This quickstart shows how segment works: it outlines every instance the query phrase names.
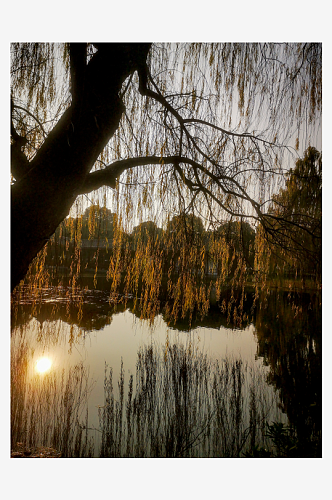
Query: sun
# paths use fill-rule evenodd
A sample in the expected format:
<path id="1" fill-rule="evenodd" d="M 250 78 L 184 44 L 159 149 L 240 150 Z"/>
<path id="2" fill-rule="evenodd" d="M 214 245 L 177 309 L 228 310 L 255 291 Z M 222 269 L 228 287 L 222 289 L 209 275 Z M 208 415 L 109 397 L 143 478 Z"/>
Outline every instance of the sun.
<path id="1" fill-rule="evenodd" d="M 50 359 L 46 357 L 44 357 L 37 360 L 36 365 L 36 369 L 39 373 L 43 373 L 47 371 L 51 368 L 52 363 Z"/>

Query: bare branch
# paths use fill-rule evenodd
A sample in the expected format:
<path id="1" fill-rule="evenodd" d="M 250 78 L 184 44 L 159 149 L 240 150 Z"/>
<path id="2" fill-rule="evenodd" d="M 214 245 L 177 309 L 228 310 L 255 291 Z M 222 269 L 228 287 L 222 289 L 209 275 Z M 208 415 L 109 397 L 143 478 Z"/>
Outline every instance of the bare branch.
<path id="1" fill-rule="evenodd" d="M 254 140 L 256 140 L 273 147 L 281 147 L 281 146 L 263 139 L 255 135 L 251 134 L 247 132 L 239 133 L 237 133 L 224 129 L 204 120 L 198 119 L 183 119 L 183 123 L 185 124 L 196 123 L 204 125 L 219 131 L 226 135 L 235 137 L 248 138 Z"/>
<path id="2" fill-rule="evenodd" d="M 114 189 L 116 185 L 117 180 L 124 171 L 135 167 L 151 165 L 172 164 L 179 170 L 181 163 L 189 165 L 193 167 L 196 183 L 187 178 L 182 171 L 181 177 L 184 183 L 190 190 L 194 192 L 198 190 L 207 194 L 221 207 L 228 213 L 235 216 L 239 215 L 228 208 L 204 185 L 199 178 L 197 171 L 201 171 L 212 179 L 218 187 L 222 189 L 225 194 L 228 194 L 247 201 L 251 204 L 258 216 L 258 217 L 253 216 L 255 219 L 263 217 L 257 202 L 250 197 L 238 182 L 225 175 L 218 177 L 194 160 L 190 158 L 178 156 L 170 156 L 166 157 L 156 156 L 147 156 L 143 157 L 131 158 L 117 161 L 109 165 L 104 169 L 92 172 L 86 176 L 84 184 L 80 190 L 80 194 L 85 194 L 104 186 L 108 186 Z M 232 185 L 237 187 L 240 191 L 236 192 L 228 188 L 223 183 L 227 181 L 232 182 Z"/>

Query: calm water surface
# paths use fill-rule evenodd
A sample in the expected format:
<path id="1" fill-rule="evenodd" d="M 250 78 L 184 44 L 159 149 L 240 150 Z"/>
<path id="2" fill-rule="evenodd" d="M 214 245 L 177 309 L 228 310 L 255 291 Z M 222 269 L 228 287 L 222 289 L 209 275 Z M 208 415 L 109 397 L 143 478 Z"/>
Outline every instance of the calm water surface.
<path id="1" fill-rule="evenodd" d="M 145 321 L 140 320 L 128 310 L 114 315 L 111 323 L 100 330 L 94 330 L 86 332 L 76 326 L 72 326 L 60 320 L 40 323 L 34 318 L 28 322 L 24 333 L 31 349 L 30 366 L 30 375 L 38 372 L 37 361 L 45 357 L 51 361 L 50 371 L 59 372 L 82 361 L 89 370 L 90 376 L 94 383 L 94 387 L 89 398 L 90 414 L 93 424 L 97 425 L 98 421 L 96 408 L 104 403 L 104 381 L 105 363 L 111 367 L 115 375 L 120 373 L 121 359 L 123 360 L 126 377 L 128 382 L 128 374 L 135 374 L 138 349 L 146 345 L 163 346 L 166 342 L 190 346 L 203 352 L 213 359 L 234 358 L 262 367 L 263 359 L 257 357 L 257 339 L 255 335 L 255 327 L 251 325 L 242 330 L 233 330 L 222 327 L 218 329 L 198 327 L 189 332 L 182 332 L 169 328 L 160 315 L 156 318 L 152 327 Z M 13 331 L 13 348 L 15 348 L 15 337 L 19 335 L 19 331 Z M 74 334 L 75 338 L 74 344 L 70 346 L 70 339 Z"/>
<path id="2" fill-rule="evenodd" d="M 296 419 L 317 419 L 307 425 L 319 425 L 320 385 L 320 364 L 319 327 L 307 314 L 312 308 L 310 298 L 305 306 L 301 301 L 301 311 L 294 316 L 294 302 L 284 300 L 284 295 L 276 297 L 251 322 L 241 329 L 223 326 L 225 320 L 220 313 L 214 313 L 208 327 L 209 320 L 188 332 L 168 326 L 162 315 L 157 316 L 152 325 L 147 320 L 141 320 L 128 309 L 111 312 L 105 296 L 102 292 L 89 292 L 80 309 L 70 309 L 66 300 L 45 293 L 40 304 L 30 304 L 23 300 L 13 306 L 12 321 L 12 414 L 15 397 L 26 402 L 21 405 L 17 404 L 15 422 L 12 426 L 12 439 L 28 440 L 27 433 L 31 434 L 31 424 L 20 434 L 23 424 L 33 417 L 34 393 L 47 394 L 42 397 L 49 400 L 46 412 L 56 413 L 55 405 L 64 404 L 68 408 L 66 396 L 59 402 L 52 393 L 60 390 L 38 392 L 35 387 L 49 379 L 49 385 L 61 387 L 61 379 L 65 384 L 71 369 L 79 365 L 84 371 L 84 381 L 88 390 L 87 405 L 83 396 L 78 396 L 77 411 L 72 426 L 79 421 L 81 426 L 90 428 L 84 434 L 94 441 L 94 455 L 98 456 L 102 436 L 101 413 L 105 407 L 105 366 L 107 375 L 111 366 L 113 373 L 113 389 L 115 402 L 120 400 L 119 375 L 123 361 L 124 393 L 128 398 L 128 385 L 132 374 L 134 388 L 137 384 L 136 375 L 138 352 L 150 347 L 157 353 L 167 352 L 167 346 L 183 346 L 184 352 L 190 352 L 193 358 L 205 355 L 209 363 L 218 362 L 221 367 L 225 361 L 234 362 L 240 359 L 244 368 L 242 395 L 247 406 L 242 413 L 249 415 L 249 400 L 250 384 L 256 376 L 268 404 L 270 421 L 289 423 L 289 417 L 296 425 Z M 290 354 L 296 347 L 298 361 L 294 369 L 298 380 L 295 388 L 285 379 L 292 376 L 292 367 L 287 359 L 287 352 L 282 353 L 282 346 L 286 347 L 285 342 L 289 344 Z M 30 443 L 42 445 L 42 439 L 50 439 L 52 424 L 47 423 L 49 430 L 35 429 L 34 441 L 30 436 Z M 317 416 L 311 414 L 298 415 L 293 409 L 300 404 L 318 410 Z M 296 386 L 306 380 L 308 403 L 303 403 L 304 394 Z M 38 362 L 45 357 L 51 366 L 45 365 L 45 372 L 40 372 Z M 286 320 L 276 325 L 270 320 L 282 314 Z M 22 348 L 25 353 L 25 368 L 20 376 L 22 364 Z M 280 343 L 274 338 L 273 331 L 282 339 Z M 88 422 L 85 414 L 88 407 Z M 29 416 L 23 417 L 25 411 Z"/>

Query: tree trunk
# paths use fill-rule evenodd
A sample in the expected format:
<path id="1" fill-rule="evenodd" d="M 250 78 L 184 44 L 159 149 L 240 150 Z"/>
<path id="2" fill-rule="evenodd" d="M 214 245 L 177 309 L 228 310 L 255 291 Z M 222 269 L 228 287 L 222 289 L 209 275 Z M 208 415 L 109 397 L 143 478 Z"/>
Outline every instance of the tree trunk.
<path id="1" fill-rule="evenodd" d="M 13 290 L 25 276 L 31 262 L 67 215 L 94 163 L 117 129 L 124 109 L 123 103 L 119 97 L 119 92 L 124 81 L 130 74 L 139 69 L 140 65 L 145 64 L 150 44 L 97 44 L 98 51 L 87 66 L 82 55 L 85 44 L 71 44 L 71 80 L 72 104 L 50 133 L 29 165 L 27 173 L 12 186 L 11 195 L 11 289 Z"/>

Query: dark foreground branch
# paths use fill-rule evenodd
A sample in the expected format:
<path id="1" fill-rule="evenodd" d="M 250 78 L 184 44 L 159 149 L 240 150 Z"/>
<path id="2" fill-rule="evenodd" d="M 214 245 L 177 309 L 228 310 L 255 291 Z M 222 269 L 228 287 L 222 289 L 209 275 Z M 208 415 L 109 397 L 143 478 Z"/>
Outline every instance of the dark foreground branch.
<path id="1" fill-rule="evenodd" d="M 91 173 L 86 176 L 83 186 L 80 190 L 80 194 L 86 194 L 103 186 L 108 186 L 114 189 L 116 186 L 116 182 L 124 171 L 135 167 L 151 165 L 169 164 L 173 164 L 177 171 L 181 173 L 181 177 L 185 185 L 192 191 L 200 191 L 210 196 L 227 212 L 234 216 L 239 215 L 229 210 L 219 198 L 214 195 L 210 189 L 206 187 L 206 183 L 202 182 L 198 173 L 206 176 L 226 195 L 230 195 L 248 202 L 251 204 L 259 218 L 262 216 L 259 204 L 247 194 L 244 188 L 234 179 L 222 173 L 217 175 L 213 173 L 201 164 L 191 158 L 180 156 L 169 156 L 165 157 L 155 156 L 149 156 L 145 157 L 139 157 L 116 161 L 105 168 Z M 186 164 L 192 166 L 196 182 L 193 182 L 185 176 L 184 171 L 180 168 L 180 164 Z"/>
<path id="2" fill-rule="evenodd" d="M 86 194 L 103 186 L 108 186 L 114 189 L 116 186 L 116 182 L 120 177 L 123 172 L 134 167 L 152 165 L 154 164 L 159 165 L 162 163 L 167 164 L 177 164 L 180 162 L 188 163 L 193 165 L 197 163 L 188 158 L 184 158 L 177 156 L 162 157 L 156 156 L 149 156 L 145 157 L 139 157 L 116 161 L 105 168 L 101 170 L 95 171 L 87 175 L 84 183 L 80 191 L 80 194 Z"/>

